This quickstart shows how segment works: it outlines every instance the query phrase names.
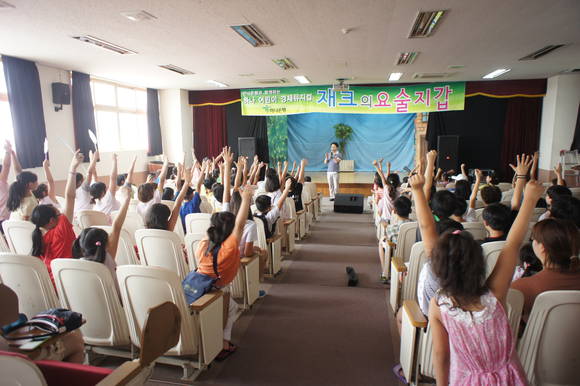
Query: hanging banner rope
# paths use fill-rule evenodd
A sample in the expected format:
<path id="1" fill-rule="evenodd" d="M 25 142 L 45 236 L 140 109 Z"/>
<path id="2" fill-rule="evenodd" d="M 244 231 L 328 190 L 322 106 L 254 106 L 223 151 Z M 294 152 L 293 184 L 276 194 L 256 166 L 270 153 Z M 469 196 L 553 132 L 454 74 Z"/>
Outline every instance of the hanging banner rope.
<path id="1" fill-rule="evenodd" d="M 430 112 L 460 110 L 464 110 L 465 90 L 465 82 L 439 83 L 381 87 L 351 86 L 348 90 L 338 91 L 331 86 L 309 86 L 251 89 L 241 90 L 242 115 L 261 116 L 297 114 L 314 112 L 333 113 L 388 114 Z"/>

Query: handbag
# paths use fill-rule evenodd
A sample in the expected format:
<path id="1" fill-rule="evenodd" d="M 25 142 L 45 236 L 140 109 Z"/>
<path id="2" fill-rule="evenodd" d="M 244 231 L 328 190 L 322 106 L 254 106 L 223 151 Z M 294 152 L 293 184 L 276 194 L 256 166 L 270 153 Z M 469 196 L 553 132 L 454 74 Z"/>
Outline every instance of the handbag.
<path id="1" fill-rule="evenodd" d="M 220 278 L 217 267 L 218 254 L 221 246 L 217 246 L 212 252 L 212 258 L 213 268 L 216 278 L 212 278 L 211 276 L 195 271 L 190 272 L 182 281 L 182 285 L 187 303 L 191 304 L 205 294 L 211 291 L 216 281 Z"/>

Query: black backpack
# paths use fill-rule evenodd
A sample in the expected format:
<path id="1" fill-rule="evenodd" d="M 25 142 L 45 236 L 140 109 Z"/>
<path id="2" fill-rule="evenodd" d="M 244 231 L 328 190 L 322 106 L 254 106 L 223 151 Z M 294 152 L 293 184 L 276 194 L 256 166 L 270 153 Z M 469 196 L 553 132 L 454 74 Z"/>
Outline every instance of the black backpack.
<path id="1" fill-rule="evenodd" d="M 257 214 L 254 216 L 258 218 L 263 222 L 264 226 L 265 235 L 266 239 L 268 239 L 272 238 L 276 233 L 276 222 L 274 222 L 271 231 L 265 214 Z"/>

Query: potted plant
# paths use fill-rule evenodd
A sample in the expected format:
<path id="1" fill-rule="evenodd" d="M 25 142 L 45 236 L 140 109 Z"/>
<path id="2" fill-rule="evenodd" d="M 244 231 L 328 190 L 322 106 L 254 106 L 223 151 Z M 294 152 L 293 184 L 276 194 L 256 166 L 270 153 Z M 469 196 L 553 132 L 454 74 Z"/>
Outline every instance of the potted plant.
<path id="1" fill-rule="evenodd" d="M 346 148 L 347 142 L 351 139 L 353 132 L 352 127 L 343 123 L 339 123 L 334 126 L 335 132 L 335 136 L 338 140 L 339 145 L 339 149 L 343 157 L 343 161 L 341 163 L 341 171 L 354 171 L 354 162 L 351 160 L 345 160 L 346 156 Z"/>

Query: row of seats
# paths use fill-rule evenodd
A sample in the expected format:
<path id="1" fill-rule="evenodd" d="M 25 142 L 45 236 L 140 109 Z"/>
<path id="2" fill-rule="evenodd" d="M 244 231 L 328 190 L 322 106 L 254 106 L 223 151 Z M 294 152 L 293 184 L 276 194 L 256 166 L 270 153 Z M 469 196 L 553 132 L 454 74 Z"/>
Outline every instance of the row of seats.
<path id="1" fill-rule="evenodd" d="M 213 361 L 223 346 L 223 297 L 219 290 L 205 295 L 189 306 L 186 302 L 180 282 L 188 272 L 197 268 L 194 250 L 209 228 L 211 213 L 189 214 L 186 219 L 186 231 L 183 238 L 176 232 L 138 228 L 124 225 L 116 259 L 119 293 L 107 267 L 99 263 L 73 259 L 55 259 L 51 266 L 56 287 L 56 293 L 42 260 L 28 255 L 30 247 L 31 222 L 6 221 L 3 225 L 7 241 L 4 250 L 10 251 L 0 255 L 0 278 L 18 294 L 20 312 L 30 316 L 47 309 L 59 306 L 81 312 L 87 323 L 81 327 L 89 361 L 95 354 L 133 358 L 134 347 L 140 348 L 140 339 L 148 309 L 168 300 L 177 306 L 183 318 L 179 342 L 162 357 L 159 362 L 183 367 L 183 378 L 192 380 Z M 280 225 L 281 234 L 266 240 L 262 222 L 256 221 L 258 228 L 258 246 L 269 252 L 269 269 L 272 276 L 280 271 L 283 253 L 290 254 L 296 239 L 301 239 L 308 233 L 311 223 L 319 217 L 321 196 L 315 191 L 315 184 L 310 184 L 303 194 L 304 210 L 296 213 L 292 198 L 285 201 L 292 214 L 292 220 Z M 231 286 L 231 295 L 240 302 L 243 310 L 248 308 L 258 299 L 259 283 L 258 257 L 242 258 L 240 271 Z M 102 224 L 105 219 L 100 212 L 86 211 L 80 213 L 78 222 L 81 227 L 96 226 L 110 232 L 111 226 Z M 183 244 L 187 252 L 185 258 Z"/>

